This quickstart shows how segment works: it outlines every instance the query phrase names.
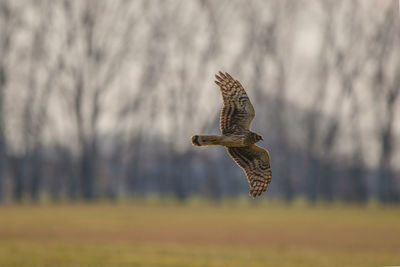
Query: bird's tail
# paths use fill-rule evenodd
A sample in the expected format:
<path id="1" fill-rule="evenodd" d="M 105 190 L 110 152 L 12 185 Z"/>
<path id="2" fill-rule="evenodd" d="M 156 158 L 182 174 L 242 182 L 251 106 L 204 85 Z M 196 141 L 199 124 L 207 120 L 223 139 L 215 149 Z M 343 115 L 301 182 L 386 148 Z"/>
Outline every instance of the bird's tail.
<path id="1" fill-rule="evenodd" d="M 205 146 L 216 145 L 220 145 L 220 141 L 221 137 L 219 136 L 198 135 L 197 135 L 193 135 L 191 139 L 193 145 L 196 146 Z"/>

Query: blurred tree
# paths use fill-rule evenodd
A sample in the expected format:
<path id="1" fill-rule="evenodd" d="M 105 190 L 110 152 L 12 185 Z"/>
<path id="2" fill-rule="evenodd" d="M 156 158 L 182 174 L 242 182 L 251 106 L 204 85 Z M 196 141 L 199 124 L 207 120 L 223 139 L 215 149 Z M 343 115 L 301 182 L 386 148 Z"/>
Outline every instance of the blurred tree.
<path id="1" fill-rule="evenodd" d="M 21 189 L 16 190 L 15 198 L 20 200 L 22 192 L 27 191 L 33 201 L 38 201 L 43 175 L 43 157 L 44 137 L 43 132 L 47 124 L 47 114 L 51 95 L 54 88 L 54 79 L 59 68 L 57 58 L 54 63 L 49 59 L 49 55 L 46 51 L 53 49 L 49 43 L 50 25 L 54 22 L 54 17 L 52 11 L 52 4 L 48 1 L 42 1 L 34 5 L 26 5 L 24 9 L 31 9 L 40 16 L 36 23 L 26 20 L 23 27 L 31 34 L 31 40 L 30 45 L 26 48 L 28 52 L 27 57 L 26 92 L 21 114 L 22 128 L 23 138 L 21 142 L 22 150 L 20 155 L 13 166 L 19 170 L 14 170 L 15 176 L 16 187 Z"/>
<path id="2" fill-rule="evenodd" d="M 400 190 L 396 179 L 397 138 L 400 70 L 398 10 L 390 0 L 374 1 L 337 1 L 331 0 L 302 2 L 270 0 L 240 1 L 165 1 L 47 0 L 23 2 L 0 0 L 0 199 L 7 194 L 18 200 L 29 194 L 34 201 L 44 192 L 57 201 L 63 197 L 92 199 L 98 195 L 113 197 L 157 193 L 184 200 L 192 194 L 202 194 L 217 199 L 246 192 L 247 185 L 242 173 L 228 157 L 222 148 L 205 153 L 193 152 L 188 136 L 197 131 L 218 132 L 220 97 L 217 87 L 212 85 L 212 74 L 221 69 L 242 80 L 257 111 L 253 128 L 263 133 L 266 146 L 271 152 L 274 179 L 269 192 L 280 194 L 288 201 L 303 193 L 311 201 L 340 199 L 364 201 L 376 187 L 382 201 L 397 201 Z M 376 171 L 376 186 L 365 182 Z"/>
<path id="3" fill-rule="evenodd" d="M 92 199 L 95 195 L 95 180 L 99 166 L 97 164 L 99 159 L 98 132 L 99 123 L 102 113 L 102 102 L 105 96 L 109 92 L 131 51 L 130 47 L 134 39 L 133 31 L 136 17 L 132 12 L 132 7 L 125 1 L 116 1 L 112 2 L 102 1 L 63 1 L 60 6 L 65 24 L 65 38 L 66 46 L 63 50 L 62 64 L 65 74 L 69 79 L 69 83 L 63 84 L 64 94 L 69 100 L 69 109 L 73 114 L 74 121 L 77 137 L 77 142 L 79 153 L 79 179 L 82 195 L 86 199 Z M 116 23 L 116 18 L 124 22 L 123 24 Z"/>
<path id="4" fill-rule="evenodd" d="M 288 114 L 286 106 L 289 74 L 291 70 L 291 55 L 296 34 L 294 24 L 297 18 L 298 8 L 297 4 L 291 1 L 270 1 L 268 2 L 253 2 L 242 7 L 246 25 L 245 36 L 241 52 L 233 64 L 234 68 L 239 70 L 247 65 L 243 62 L 248 62 L 252 71 L 252 83 L 250 88 L 254 88 L 254 92 L 256 97 L 253 101 L 260 104 L 261 111 L 257 110 L 258 114 L 269 114 L 271 117 L 261 119 L 256 116 L 256 123 L 261 124 L 257 127 L 268 129 L 273 142 L 269 148 L 274 155 L 272 158 L 272 165 L 275 166 L 274 177 L 279 177 L 278 183 L 280 191 L 283 192 L 285 200 L 291 201 L 295 194 L 293 185 L 292 176 L 293 172 L 291 163 L 291 156 L 290 149 L 291 143 L 288 131 Z M 269 10 L 267 19 L 263 19 L 265 10 Z M 268 103 L 266 99 L 271 99 Z M 271 129 L 270 125 L 274 125 Z"/>
<path id="5" fill-rule="evenodd" d="M 4 198 L 3 196 L 4 192 L 3 188 L 6 165 L 8 161 L 8 157 L 6 135 L 7 118 L 6 103 L 6 91 L 9 84 L 9 80 L 11 69 L 10 69 L 14 38 L 18 31 L 20 25 L 21 13 L 20 7 L 11 1 L 3 0 L 5 1 L 0 1 L 0 70 L 0 204 Z"/>
<path id="6" fill-rule="evenodd" d="M 397 118 L 395 111 L 397 107 L 400 93 L 400 55 L 399 51 L 400 43 L 400 19 L 398 5 L 398 1 L 391 1 L 386 7 L 386 12 L 381 16 L 381 20 L 376 23 L 373 36 L 372 35 L 370 56 L 375 64 L 373 83 L 374 94 L 377 100 L 382 100 L 382 105 L 374 105 L 377 114 L 379 126 L 379 135 L 380 149 L 378 174 L 379 199 L 384 202 L 400 201 L 400 196 L 396 182 L 393 166 L 393 154 L 395 145 L 394 140 L 394 123 Z"/>

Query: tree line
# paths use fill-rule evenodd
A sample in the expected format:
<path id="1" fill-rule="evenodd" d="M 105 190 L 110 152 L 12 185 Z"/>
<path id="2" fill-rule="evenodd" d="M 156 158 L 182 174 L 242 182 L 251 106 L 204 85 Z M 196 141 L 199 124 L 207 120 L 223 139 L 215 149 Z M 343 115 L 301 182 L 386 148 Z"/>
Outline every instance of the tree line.
<path id="1" fill-rule="evenodd" d="M 214 198 L 233 197 L 247 193 L 247 183 L 242 172 L 227 155 L 223 148 L 196 150 L 189 145 L 192 133 L 217 132 L 221 101 L 218 89 L 213 83 L 213 74 L 220 70 L 229 72 L 244 85 L 257 111 L 252 127 L 264 136 L 263 146 L 269 149 L 272 157 L 273 179 L 268 194 L 290 201 L 298 195 L 306 196 L 310 201 L 339 199 L 363 202 L 375 197 L 383 202 L 398 202 L 400 198 L 399 140 L 400 132 L 400 29 L 398 0 L 360 1 L 292 1 L 288 0 L 252 1 L 153 1 L 57 0 L 23 1 L 0 0 L 0 201 L 39 200 L 41 196 L 49 196 L 52 200 L 111 198 L 149 195 L 173 196 L 182 200 L 194 194 Z"/>

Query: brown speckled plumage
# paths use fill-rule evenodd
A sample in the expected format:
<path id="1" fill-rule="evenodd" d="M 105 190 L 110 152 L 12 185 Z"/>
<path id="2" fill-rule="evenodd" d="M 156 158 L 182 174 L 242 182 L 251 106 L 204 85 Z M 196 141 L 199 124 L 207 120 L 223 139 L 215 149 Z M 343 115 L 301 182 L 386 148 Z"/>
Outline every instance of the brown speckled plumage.
<path id="1" fill-rule="evenodd" d="M 223 106 L 220 116 L 220 124 L 221 136 L 214 136 L 196 135 L 192 136 L 192 144 L 196 146 L 219 145 L 225 146 L 232 159 L 242 168 L 246 175 L 249 182 L 250 188 L 249 194 L 253 197 L 260 196 L 267 188 L 272 178 L 269 154 L 268 151 L 254 144 L 263 138 L 257 133 L 250 131 L 250 125 L 255 115 L 254 109 L 243 87 L 239 81 L 235 80 L 227 73 L 218 72 L 220 74 L 215 76 L 217 80 L 215 82 L 220 88 L 223 100 Z"/>

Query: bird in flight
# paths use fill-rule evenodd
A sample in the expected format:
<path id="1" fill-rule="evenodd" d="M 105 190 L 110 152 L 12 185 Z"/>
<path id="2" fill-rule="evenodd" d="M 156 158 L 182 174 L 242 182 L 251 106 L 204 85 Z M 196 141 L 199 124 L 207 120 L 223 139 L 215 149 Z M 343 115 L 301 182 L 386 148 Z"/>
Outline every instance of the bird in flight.
<path id="1" fill-rule="evenodd" d="M 220 115 L 220 126 L 221 136 L 201 135 L 196 135 L 192 136 L 191 141 L 194 146 L 201 146 L 220 145 L 225 146 L 229 155 L 244 171 L 248 180 L 250 187 L 249 195 L 254 198 L 260 196 L 267 189 L 272 177 L 269 154 L 267 150 L 260 147 L 255 144 L 264 138 L 259 134 L 250 130 L 250 125 L 255 115 L 255 111 L 243 87 L 238 80 L 233 79 L 228 73 L 219 72 L 219 75 L 215 75 L 216 79 L 215 83 L 219 86 L 223 100 L 223 106 Z"/>

